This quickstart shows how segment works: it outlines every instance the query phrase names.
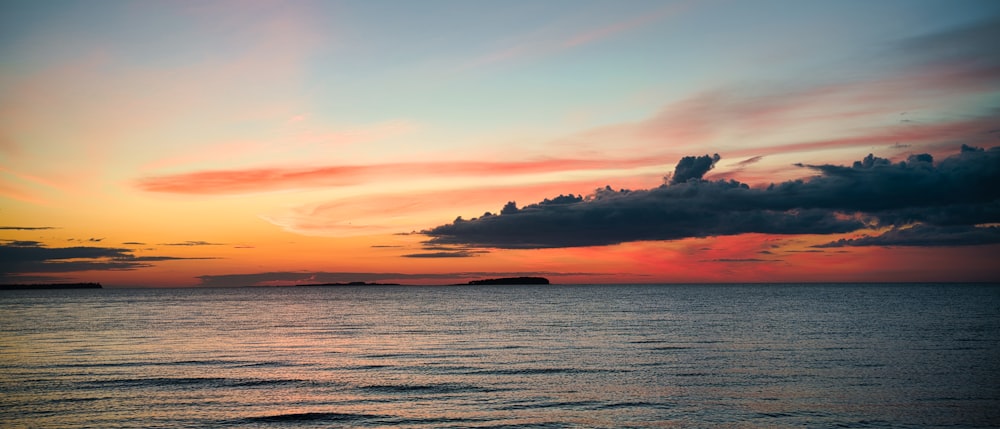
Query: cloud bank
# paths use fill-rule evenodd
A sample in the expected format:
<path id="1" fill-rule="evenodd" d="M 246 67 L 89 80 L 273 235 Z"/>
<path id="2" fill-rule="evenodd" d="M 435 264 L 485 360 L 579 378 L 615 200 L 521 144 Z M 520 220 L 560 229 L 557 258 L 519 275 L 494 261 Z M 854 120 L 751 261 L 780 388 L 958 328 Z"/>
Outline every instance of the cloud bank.
<path id="1" fill-rule="evenodd" d="M 52 248 L 35 241 L 22 241 L 6 240 L 0 247 L 0 278 L 9 278 L 13 280 L 23 280 L 24 273 L 63 273 L 96 270 L 131 270 L 153 266 L 149 262 L 189 259 L 208 259 L 206 258 L 187 258 L 168 256 L 136 256 L 131 249 L 122 248 L 81 246 Z"/>
<path id="2" fill-rule="evenodd" d="M 828 165 L 798 165 L 819 173 L 810 179 L 787 181 L 757 189 L 733 180 L 707 181 L 702 177 L 718 160 L 719 156 L 684 157 L 666 183 L 654 189 L 613 191 L 609 186 L 588 196 L 562 195 L 520 208 L 510 201 L 498 215 L 488 214 L 475 219 L 456 221 L 421 232 L 431 237 L 428 244 L 502 248 L 549 248 L 606 245 L 645 240 L 664 240 L 749 233 L 788 234 L 831 234 L 852 232 L 867 228 L 893 228 L 887 238 L 847 240 L 838 246 L 883 245 L 928 245 L 916 237 L 932 240 L 936 237 L 949 245 L 999 243 L 1000 238 L 993 229 L 976 227 L 1000 221 L 1000 147 L 984 150 L 963 145 L 960 152 L 936 163 L 930 154 L 916 154 L 899 163 L 870 155 L 850 166 Z M 984 233 L 975 240 L 966 238 Z"/>

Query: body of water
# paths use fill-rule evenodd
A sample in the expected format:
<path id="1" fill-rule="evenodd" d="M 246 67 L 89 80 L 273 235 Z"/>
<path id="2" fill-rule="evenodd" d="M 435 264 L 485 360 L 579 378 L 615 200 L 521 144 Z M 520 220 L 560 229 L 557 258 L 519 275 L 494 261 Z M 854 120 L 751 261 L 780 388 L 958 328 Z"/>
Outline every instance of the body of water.
<path id="1" fill-rule="evenodd" d="M 1000 285 L 808 285 L 653 285 L 581 286 L 327 287 L 209 289 L 116 289 L 0 292 L 0 428 L 301 427 L 844 427 L 931 428 L 1000 426 Z"/>

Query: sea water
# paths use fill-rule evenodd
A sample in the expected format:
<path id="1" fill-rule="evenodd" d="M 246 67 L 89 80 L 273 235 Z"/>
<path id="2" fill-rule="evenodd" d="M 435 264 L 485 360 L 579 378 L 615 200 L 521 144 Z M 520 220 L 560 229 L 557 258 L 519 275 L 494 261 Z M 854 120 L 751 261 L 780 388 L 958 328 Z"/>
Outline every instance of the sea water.
<path id="1" fill-rule="evenodd" d="M 1000 285 L 836 284 L 754 285 L 643 285 L 274 287 L 219 289 L 116 289 L 0 292 L 0 428 L 303 427 L 879 427 L 907 428 L 1000 426 Z"/>

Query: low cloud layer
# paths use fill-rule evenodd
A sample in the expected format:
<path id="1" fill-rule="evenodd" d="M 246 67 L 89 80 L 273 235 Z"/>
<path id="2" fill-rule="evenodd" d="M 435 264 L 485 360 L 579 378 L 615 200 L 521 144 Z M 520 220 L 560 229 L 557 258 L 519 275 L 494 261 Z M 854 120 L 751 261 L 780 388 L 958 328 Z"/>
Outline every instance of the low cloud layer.
<path id="1" fill-rule="evenodd" d="M 8 240 L 0 244 L 0 277 L 18 281 L 24 281 L 35 277 L 26 277 L 21 273 L 63 273 L 96 270 L 132 270 L 151 266 L 151 262 L 188 259 L 206 259 L 204 258 L 187 258 L 167 256 L 135 256 L 133 250 L 124 248 L 80 246 L 68 247 L 48 247 L 36 241 L 20 241 Z"/>
<path id="2" fill-rule="evenodd" d="M 973 226 L 940 226 L 917 224 L 910 226 L 893 228 L 877 236 L 865 236 L 857 238 L 843 239 L 817 246 L 819 248 L 862 246 L 954 246 L 977 245 L 1000 243 L 1000 227 L 992 226 L 977 227 Z"/>
<path id="3" fill-rule="evenodd" d="M 462 219 L 424 231 L 430 238 L 428 243 L 503 248 L 549 248 L 616 244 L 631 241 L 676 239 L 748 233 L 790 234 L 824 234 L 845 233 L 868 228 L 896 228 L 879 243 L 875 239 L 844 242 L 840 245 L 934 245 L 930 244 L 905 244 L 904 235 L 912 237 L 933 227 L 940 233 L 935 236 L 952 245 L 998 243 L 1000 237 L 977 225 L 1000 222 L 1000 148 L 985 150 L 962 145 L 961 152 L 936 162 L 929 154 L 919 154 L 897 163 L 870 155 L 850 166 L 830 165 L 799 165 L 819 173 L 812 178 L 772 184 L 765 188 L 753 188 L 734 180 L 706 181 L 702 176 L 719 160 L 718 156 L 684 157 L 664 185 L 648 190 L 623 190 L 601 189 L 588 196 L 563 195 L 518 209 L 514 203 L 508 203 L 499 215 L 488 214 L 476 219 Z M 971 235 L 985 234 L 978 240 L 959 239 L 958 227 Z M 951 238 L 945 239 L 940 228 L 949 228 Z M 900 228 L 914 225 L 921 227 L 907 232 Z M 928 241 L 936 234 L 924 234 Z"/>

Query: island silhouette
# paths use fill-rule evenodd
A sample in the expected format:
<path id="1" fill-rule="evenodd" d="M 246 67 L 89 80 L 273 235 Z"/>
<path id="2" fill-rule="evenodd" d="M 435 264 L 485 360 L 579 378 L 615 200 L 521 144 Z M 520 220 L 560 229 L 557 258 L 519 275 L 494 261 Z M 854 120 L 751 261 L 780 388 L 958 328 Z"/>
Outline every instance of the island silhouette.
<path id="1" fill-rule="evenodd" d="M 509 277 L 507 278 L 498 278 L 478 280 L 469 281 L 466 285 L 529 285 L 550 284 L 549 279 L 542 277 Z"/>
<path id="2" fill-rule="evenodd" d="M 6 284 L 0 285 L 0 290 L 34 290 L 65 289 L 99 289 L 103 286 L 99 283 L 53 283 L 51 284 Z"/>

